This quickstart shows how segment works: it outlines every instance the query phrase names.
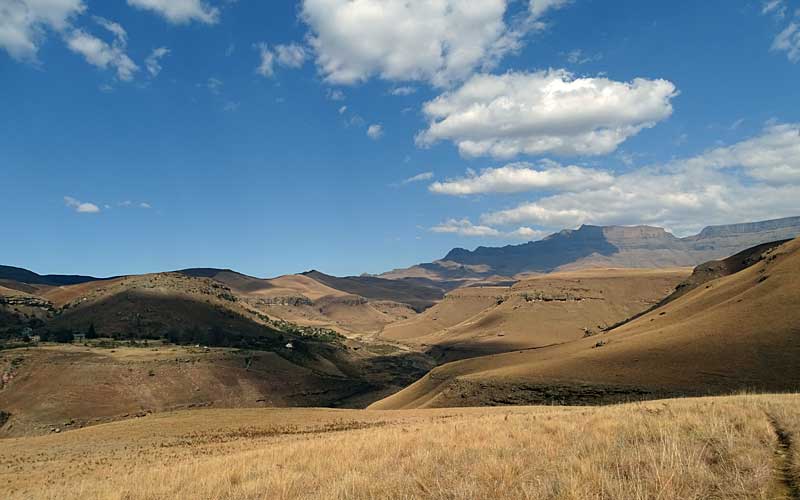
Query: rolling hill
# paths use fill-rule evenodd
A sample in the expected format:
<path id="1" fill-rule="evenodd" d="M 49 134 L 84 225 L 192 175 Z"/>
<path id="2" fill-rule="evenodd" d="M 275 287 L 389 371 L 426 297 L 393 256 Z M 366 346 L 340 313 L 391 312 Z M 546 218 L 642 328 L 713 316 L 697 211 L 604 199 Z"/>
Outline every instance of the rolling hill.
<path id="1" fill-rule="evenodd" d="M 155 412 L 188 406 L 363 406 L 409 384 L 433 366 L 427 356 L 394 347 L 385 342 L 371 344 L 345 337 L 327 328 L 299 325 L 268 314 L 254 305 L 252 297 L 209 277 L 193 277 L 179 272 L 124 277 L 65 286 L 45 286 L 36 290 L 36 295 L 0 286 L 0 331 L 19 339 L 35 335 L 65 343 L 76 333 L 86 333 L 91 329 L 104 338 L 74 344 L 47 344 L 31 350 L 26 346 L 0 351 L 0 412 L 9 417 L 0 428 L 0 434 L 41 433 L 70 419 L 85 425 L 121 418 L 140 412 Z M 353 298 L 343 292 L 322 296 L 326 308 L 335 309 L 343 300 Z M 324 287 L 303 276 L 283 284 L 310 281 L 314 290 Z M 330 321 L 345 313 L 325 309 Z M 360 297 L 358 307 L 379 307 L 368 304 Z"/>
<path id="2" fill-rule="evenodd" d="M 746 267 L 705 282 L 628 323 L 602 334 L 536 350 L 520 351 L 453 362 L 435 369 L 416 383 L 401 392 L 374 404 L 374 409 L 565 402 L 571 404 L 600 403 L 677 395 L 722 394 L 741 390 L 764 391 L 792 391 L 800 388 L 800 372 L 797 361 L 800 357 L 800 238 L 748 256 Z"/>
<path id="3" fill-rule="evenodd" d="M 584 225 L 576 230 L 564 230 L 537 241 L 501 247 L 479 247 L 473 251 L 460 248 L 452 249 L 442 260 L 384 273 L 382 277 L 396 279 L 412 276 L 423 276 L 429 279 L 451 280 L 456 279 L 478 279 L 493 275 L 514 276 L 520 273 L 541 272 L 597 267 L 606 268 L 653 268 L 695 266 L 706 261 L 723 258 L 759 244 L 797 237 L 800 233 L 800 216 L 766 221 L 707 227 L 696 235 L 680 239 L 662 228 L 647 226 L 598 226 Z"/>
<path id="4" fill-rule="evenodd" d="M 416 317 L 388 325 L 381 333 L 381 337 L 406 343 L 425 350 L 441 362 L 523 349 L 535 349 L 600 333 L 605 328 L 651 307 L 672 291 L 691 272 L 686 268 L 656 270 L 630 269 L 597 269 L 547 274 L 522 280 L 509 287 L 477 287 L 461 288 L 449 293 L 443 301 Z"/>
<path id="5" fill-rule="evenodd" d="M 14 282 L 23 283 L 31 285 L 37 285 L 56 286 L 71 285 L 88 282 L 101 280 L 103 278 L 97 278 L 89 276 L 71 275 L 41 275 L 26 269 L 10 266 L 0 265 L 0 284 L 7 282 Z"/>

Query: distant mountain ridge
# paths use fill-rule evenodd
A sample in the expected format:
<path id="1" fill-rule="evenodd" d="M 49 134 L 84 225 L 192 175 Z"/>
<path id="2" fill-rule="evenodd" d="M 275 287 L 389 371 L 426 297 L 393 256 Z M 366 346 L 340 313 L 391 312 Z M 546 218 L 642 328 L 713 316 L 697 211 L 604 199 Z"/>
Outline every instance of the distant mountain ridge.
<path id="1" fill-rule="evenodd" d="M 10 266 L 0 265 L 0 280 L 6 280 L 35 285 L 63 286 L 68 285 L 72 285 L 105 279 L 112 279 L 110 278 L 98 278 L 89 276 L 73 275 L 41 275 L 26 269 Z"/>
<path id="2" fill-rule="evenodd" d="M 434 279 L 479 279 L 494 275 L 513 276 L 517 274 L 592 267 L 651 267 L 656 268 L 694 266 L 704 262 L 729 256 L 756 245 L 772 241 L 790 239 L 800 235 L 800 216 L 772 220 L 706 227 L 697 235 L 679 238 L 662 228 L 650 226 L 606 226 L 584 225 L 574 230 L 563 230 L 538 241 L 500 247 L 479 247 L 472 251 L 461 248 L 452 249 L 442 260 L 384 273 L 380 277 L 396 279 L 413 276 Z"/>

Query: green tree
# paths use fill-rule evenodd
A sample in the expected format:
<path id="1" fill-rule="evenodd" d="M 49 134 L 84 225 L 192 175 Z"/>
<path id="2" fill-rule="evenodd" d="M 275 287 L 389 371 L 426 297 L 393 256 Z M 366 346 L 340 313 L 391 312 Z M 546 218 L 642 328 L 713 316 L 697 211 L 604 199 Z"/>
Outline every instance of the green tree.
<path id="1" fill-rule="evenodd" d="M 86 333 L 86 338 L 89 339 L 95 339 L 99 337 L 96 331 L 94 323 L 90 323 L 89 327 Z"/>

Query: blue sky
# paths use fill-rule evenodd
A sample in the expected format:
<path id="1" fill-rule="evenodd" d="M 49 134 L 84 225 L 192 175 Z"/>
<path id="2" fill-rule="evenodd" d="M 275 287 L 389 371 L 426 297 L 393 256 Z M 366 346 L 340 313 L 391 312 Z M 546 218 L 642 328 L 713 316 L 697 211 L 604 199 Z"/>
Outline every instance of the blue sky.
<path id="1" fill-rule="evenodd" d="M 483 1 L 306 0 L 297 2 L 126 0 L 0 0 L 0 160 L 1 262 L 42 272 L 110 275 L 159 271 L 198 266 L 229 267 L 261 277 L 317 269 L 334 274 L 374 273 L 442 257 L 450 248 L 520 243 L 581 223 L 662 225 L 684 236 L 706 225 L 800 215 L 800 3 L 791 0 L 679 2 L 573 0 Z"/>

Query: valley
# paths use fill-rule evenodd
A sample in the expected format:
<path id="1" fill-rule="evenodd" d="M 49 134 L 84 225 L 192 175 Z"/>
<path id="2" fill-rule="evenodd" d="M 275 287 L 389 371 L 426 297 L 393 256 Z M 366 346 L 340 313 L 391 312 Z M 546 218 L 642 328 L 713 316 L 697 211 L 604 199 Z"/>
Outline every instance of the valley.
<path id="1" fill-rule="evenodd" d="M 746 490 L 772 499 L 798 477 L 792 464 L 779 466 L 787 481 L 775 481 L 774 451 L 797 429 L 800 345 L 800 238 L 765 242 L 695 266 L 603 267 L 580 258 L 551 271 L 441 278 L 365 276 L 338 278 L 315 271 L 264 280 L 226 269 L 202 268 L 100 279 L 85 276 L 41 275 L 16 268 L 0 268 L 0 462 L 6 466 L 0 479 L 14 498 L 169 498 L 179 493 L 247 499 L 258 491 L 285 498 L 424 498 L 441 485 L 465 498 L 486 496 L 492 484 L 507 498 L 548 495 L 569 498 L 628 496 L 630 483 L 620 474 L 647 474 L 641 492 L 669 491 L 668 497 L 740 496 Z M 650 231 L 626 229 L 630 247 L 650 246 Z M 544 448 L 547 462 L 562 464 L 543 475 L 545 460 L 525 451 Z M 619 456 L 621 442 L 635 447 L 638 459 Z M 383 448 L 399 450 L 400 466 L 390 464 Z M 676 467 L 683 472 L 679 482 L 659 476 Z M 385 477 L 380 484 L 364 483 L 360 475 Z M 330 454 L 347 457 L 335 465 L 321 458 Z M 582 431 L 582 442 L 569 437 Z"/>

